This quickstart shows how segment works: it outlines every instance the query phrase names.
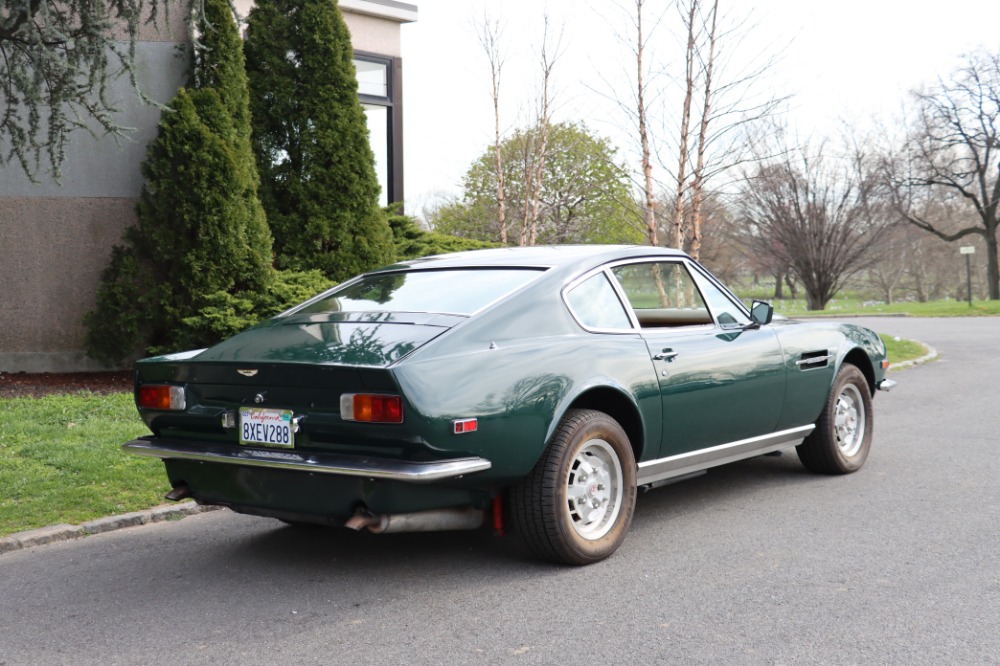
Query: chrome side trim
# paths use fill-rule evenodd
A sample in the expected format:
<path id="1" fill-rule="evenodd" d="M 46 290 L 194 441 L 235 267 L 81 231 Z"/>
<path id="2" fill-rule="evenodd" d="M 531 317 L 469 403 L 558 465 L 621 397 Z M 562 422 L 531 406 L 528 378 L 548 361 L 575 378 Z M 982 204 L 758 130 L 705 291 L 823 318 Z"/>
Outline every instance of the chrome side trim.
<path id="1" fill-rule="evenodd" d="M 127 452 L 141 456 L 256 467 L 417 483 L 427 483 L 466 475 L 491 469 L 492 464 L 489 460 L 474 457 L 424 462 L 411 462 L 321 453 L 242 448 L 236 446 L 149 438 L 129 441 L 121 447 Z"/>
<path id="2" fill-rule="evenodd" d="M 720 465 L 796 446 L 806 436 L 814 430 L 815 425 L 809 425 L 747 439 L 660 459 L 638 463 L 637 485 L 641 486 L 663 480 L 686 475 Z"/>
<path id="3" fill-rule="evenodd" d="M 832 353 L 824 356 L 819 356 L 807 358 L 796 361 L 796 365 L 801 367 L 811 365 L 826 364 L 836 358 Z"/>

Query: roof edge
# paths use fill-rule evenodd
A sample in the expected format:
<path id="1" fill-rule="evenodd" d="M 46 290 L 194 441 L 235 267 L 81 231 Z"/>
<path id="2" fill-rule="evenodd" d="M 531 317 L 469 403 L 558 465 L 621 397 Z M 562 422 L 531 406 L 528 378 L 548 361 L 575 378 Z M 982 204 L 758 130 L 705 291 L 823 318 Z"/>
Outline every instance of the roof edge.
<path id="1" fill-rule="evenodd" d="M 396 21 L 400 23 L 416 22 L 418 15 L 418 9 L 416 5 L 390 0 L 339 0 L 339 8 L 342 10 Z"/>

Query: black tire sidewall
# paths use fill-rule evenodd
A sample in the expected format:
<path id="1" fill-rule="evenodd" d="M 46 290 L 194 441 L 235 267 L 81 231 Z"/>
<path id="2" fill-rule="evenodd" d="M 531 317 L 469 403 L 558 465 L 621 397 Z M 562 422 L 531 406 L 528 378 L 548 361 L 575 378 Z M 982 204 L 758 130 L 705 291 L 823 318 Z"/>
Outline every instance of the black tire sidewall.
<path id="1" fill-rule="evenodd" d="M 579 414 L 587 419 L 585 424 L 560 440 L 559 434 L 554 440 L 563 446 L 554 447 L 552 453 L 558 453 L 550 463 L 556 497 L 553 507 L 557 515 L 550 517 L 566 550 L 574 555 L 573 559 L 580 563 L 589 563 L 605 559 L 619 547 L 626 535 L 632 519 L 636 498 L 636 471 L 633 452 L 627 436 L 624 431 L 616 421 L 602 412 L 588 410 Z M 617 456 L 622 475 L 622 488 L 621 507 L 613 525 L 608 532 L 598 539 L 590 540 L 581 535 L 574 529 L 567 505 L 567 485 L 572 463 L 578 452 L 590 441 L 596 439 L 602 440 L 608 443 Z"/>
<path id="2" fill-rule="evenodd" d="M 857 471 L 865 464 L 871 447 L 874 418 L 871 391 L 864 375 L 855 365 L 845 364 L 839 370 L 829 395 L 823 412 L 817 422 L 816 429 L 799 448 L 800 459 L 811 470 L 822 473 L 837 474 L 845 474 Z M 843 390 L 849 384 L 853 384 L 861 397 L 865 420 L 862 444 L 857 452 L 850 456 L 845 455 L 838 445 L 835 431 L 836 405 Z"/>

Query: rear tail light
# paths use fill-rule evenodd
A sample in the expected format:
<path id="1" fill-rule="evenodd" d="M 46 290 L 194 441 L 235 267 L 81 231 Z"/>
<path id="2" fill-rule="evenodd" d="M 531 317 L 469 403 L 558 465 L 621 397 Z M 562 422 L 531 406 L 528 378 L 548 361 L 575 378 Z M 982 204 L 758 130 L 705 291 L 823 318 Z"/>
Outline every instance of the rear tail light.
<path id="1" fill-rule="evenodd" d="M 179 386 L 167 385 L 146 384 L 139 386 L 137 393 L 137 403 L 138 407 L 146 409 L 178 411 L 186 408 L 185 396 L 183 387 Z"/>
<path id="2" fill-rule="evenodd" d="M 349 421 L 380 423 L 399 423 L 403 422 L 402 402 L 400 396 L 377 394 L 343 394 L 341 398 L 340 409 L 342 419 Z"/>

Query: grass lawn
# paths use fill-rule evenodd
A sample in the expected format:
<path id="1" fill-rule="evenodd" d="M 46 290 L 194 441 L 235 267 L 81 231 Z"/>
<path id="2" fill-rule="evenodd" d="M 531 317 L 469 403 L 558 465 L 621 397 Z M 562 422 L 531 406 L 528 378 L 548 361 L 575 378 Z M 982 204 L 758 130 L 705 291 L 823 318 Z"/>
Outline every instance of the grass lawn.
<path id="1" fill-rule="evenodd" d="M 887 349 L 887 356 L 891 364 L 897 364 L 906 361 L 915 360 L 923 356 L 927 353 L 927 348 L 921 343 L 909 340 L 899 339 L 899 340 L 892 336 L 881 334 L 879 335 L 885 344 Z M 890 370 L 892 369 L 892 365 L 890 365 Z"/>
<path id="2" fill-rule="evenodd" d="M 61 523 L 76 524 L 105 516 L 150 508 L 163 503 L 163 495 L 170 490 L 160 460 L 127 455 L 120 448 L 120 444 L 148 432 L 136 413 L 131 393 L 104 395 L 89 393 L 37 397 L 0 399 L 0 536 L 34 528 Z M 883 336 L 889 349 L 889 357 L 894 362 L 922 356 L 926 352 L 921 344 Z"/>
<path id="3" fill-rule="evenodd" d="M 808 311 L 804 300 L 772 300 L 776 313 L 791 317 L 800 317 L 812 315 L 854 315 L 907 314 L 912 316 L 929 317 L 996 316 L 1000 316 L 1000 301 L 973 300 L 971 308 L 967 301 L 943 300 L 923 303 L 917 302 L 898 302 L 890 305 L 851 298 L 833 299 L 824 311 Z"/>
<path id="4" fill-rule="evenodd" d="M 120 448 L 121 443 L 149 432 L 137 415 L 130 393 L 106 395 L 79 393 L 31 398 L 0 399 L 0 536 L 24 530 L 60 523 L 76 524 L 105 516 L 149 508 L 164 503 L 163 496 L 169 489 L 161 461 L 126 455 Z"/>

